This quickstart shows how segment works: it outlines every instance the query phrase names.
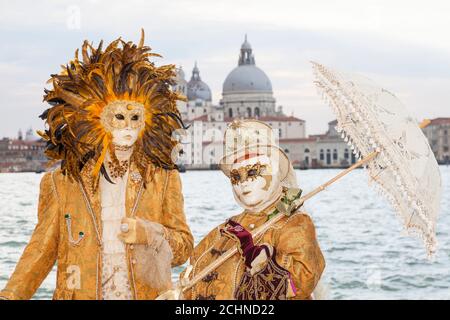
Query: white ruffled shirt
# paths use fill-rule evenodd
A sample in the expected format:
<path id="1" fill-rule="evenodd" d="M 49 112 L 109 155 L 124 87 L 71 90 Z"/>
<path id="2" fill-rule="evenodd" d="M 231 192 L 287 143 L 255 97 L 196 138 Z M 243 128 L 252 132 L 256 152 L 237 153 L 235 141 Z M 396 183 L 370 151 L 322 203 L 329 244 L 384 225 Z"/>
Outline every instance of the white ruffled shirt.
<path id="1" fill-rule="evenodd" d="M 102 256 L 103 260 L 102 269 L 102 291 L 104 300 L 129 300 L 133 299 L 130 282 L 128 276 L 128 268 L 126 258 L 126 245 L 117 237 L 120 233 L 121 220 L 126 216 L 126 193 L 128 177 L 128 172 L 121 178 L 114 179 L 109 175 L 110 179 L 116 183 L 112 184 L 101 175 L 100 180 L 101 203 L 102 211 L 101 215 L 102 223 L 102 231 L 103 247 Z M 130 158 L 132 150 L 123 152 L 115 152 L 118 159 L 122 161 Z M 108 154 L 105 163 L 106 165 L 109 158 Z M 105 166 L 109 173 L 108 165 Z"/>

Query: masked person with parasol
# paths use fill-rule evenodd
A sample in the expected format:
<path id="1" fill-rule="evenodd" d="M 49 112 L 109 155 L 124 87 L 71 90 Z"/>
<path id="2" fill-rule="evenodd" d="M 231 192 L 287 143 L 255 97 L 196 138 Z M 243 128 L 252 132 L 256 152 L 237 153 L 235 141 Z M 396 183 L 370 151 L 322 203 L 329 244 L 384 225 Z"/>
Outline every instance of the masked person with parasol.
<path id="1" fill-rule="evenodd" d="M 234 220 L 212 232 L 197 246 L 191 259 L 193 266 L 188 267 L 177 288 L 161 295 L 158 299 L 178 299 L 184 294 L 191 298 L 231 298 L 234 293 L 234 298 L 268 298 L 266 294 L 258 296 L 258 292 L 273 292 L 264 286 L 270 281 L 258 281 L 258 276 L 265 273 L 272 257 L 278 257 L 279 251 L 275 254 L 267 245 L 254 245 L 254 239 L 266 238 L 267 233 L 276 232 L 278 223 L 298 216 L 297 212 L 304 202 L 318 194 L 353 170 L 362 166 L 366 167 L 370 183 L 376 187 L 390 202 L 408 234 L 420 236 L 424 243 L 428 258 L 432 259 L 437 249 L 437 244 L 435 228 L 440 206 L 442 183 L 438 164 L 427 140 L 420 128 L 427 122 L 419 124 L 396 96 L 367 78 L 360 75 L 343 73 L 313 62 L 313 67 L 316 85 L 322 95 L 329 103 L 337 117 L 336 129 L 351 148 L 359 161 L 303 196 L 295 189 L 285 190 L 285 195 L 265 221 L 249 232 L 242 225 L 243 221 L 250 223 L 245 218 L 246 212 L 237 217 L 244 217 L 241 222 Z M 299 262 L 296 248 L 308 258 L 295 267 L 291 275 L 294 279 L 300 269 L 310 275 L 315 271 L 321 276 L 320 258 L 310 246 L 304 247 L 306 243 L 313 243 L 311 236 L 305 238 L 312 241 L 302 242 L 303 238 L 293 234 L 286 243 L 293 254 L 288 261 Z M 230 176 L 232 181 L 240 181 L 245 177 L 253 176 L 261 166 L 240 168 L 235 164 L 254 157 L 254 152 L 243 158 L 234 156 L 233 164 L 221 165 L 222 170 Z M 238 187 L 235 182 L 233 190 L 239 203 L 244 203 L 244 194 L 251 195 L 252 190 Z M 238 249 L 229 245 L 219 245 L 227 235 L 239 241 L 240 245 Z M 307 283 L 305 292 L 300 290 L 300 297 L 313 289 L 311 277 L 306 277 Z M 247 271 L 240 271 L 236 265 L 242 264 L 236 256 L 237 251 L 242 257 Z M 272 198 L 267 195 L 260 198 L 261 204 Z M 283 236 L 290 233 L 289 228 L 282 229 Z M 298 229 L 305 230 L 304 225 L 299 221 Z M 239 285 L 236 285 L 236 279 L 243 273 Z M 250 291 L 247 284 L 259 289 Z M 274 294 L 269 298 L 286 297 Z M 273 273 L 269 273 L 269 279 L 273 279 Z M 227 270 L 221 268 L 225 265 L 229 266 Z M 239 134 L 234 140 L 239 142 Z M 250 224 L 251 230 L 256 224 Z M 203 259 L 210 262 L 202 263 Z M 194 276 L 188 277 L 193 272 Z"/>
<path id="2" fill-rule="evenodd" d="M 0 293 L 2 299 L 30 299 L 56 262 L 57 276 L 54 299 L 154 299 L 158 293 L 171 287 L 171 267 L 184 263 L 192 252 L 193 238 L 185 220 L 180 178 L 172 157 L 176 142 L 172 138 L 173 131 L 183 127 L 175 102 L 182 98 L 170 89 L 175 74 L 173 65 L 157 67 L 148 58 L 159 55 L 150 52 L 150 48 L 143 44 L 144 32 L 138 45 L 117 38 L 103 50 L 102 41 L 96 49 L 85 40 L 82 49 L 82 61 L 78 57 L 78 49 L 74 57 L 60 73 L 51 76 L 52 90 L 47 90 L 44 99 L 52 106 L 41 115 L 49 128 L 40 134 L 47 142 L 46 155 L 55 162 L 60 161 L 60 168 L 45 174 L 41 181 L 37 225 L 30 240 L 5 288 Z"/>
<path id="3" fill-rule="evenodd" d="M 190 260 L 191 266 L 183 277 L 194 278 L 202 271 L 231 248 L 237 248 L 239 252 L 207 275 L 189 289 L 184 291 L 184 299 L 238 299 L 242 300 L 271 299 L 310 299 L 325 266 L 325 261 L 317 241 L 313 221 L 309 215 L 299 210 L 290 212 L 290 205 L 294 199 L 299 198 L 301 192 L 297 187 L 296 177 L 288 157 L 276 144 L 271 126 L 256 120 L 236 120 L 230 124 L 225 133 L 225 154 L 220 163 L 220 168 L 230 180 L 236 201 L 245 210 L 240 214 L 232 217 L 225 223 L 212 230 L 195 248 Z M 290 213 L 256 238 L 250 233 L 272 218 L 280 211 Z"/>

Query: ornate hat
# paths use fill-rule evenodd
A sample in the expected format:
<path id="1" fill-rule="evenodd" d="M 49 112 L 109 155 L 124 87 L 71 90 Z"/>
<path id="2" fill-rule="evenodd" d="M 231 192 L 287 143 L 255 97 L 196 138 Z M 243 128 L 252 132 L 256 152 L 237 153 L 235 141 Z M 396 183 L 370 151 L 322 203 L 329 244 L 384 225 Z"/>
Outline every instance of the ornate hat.
<path id="1" fill-rule="evenodd" d="M 184 97 L 170 89 L 176 75 L 174 65 L 165 65 L 158 67 L 148 58 L 160 55 L 150 52 L 151 48 L 144 46 L 144 33 L 142 29 L 141 39 L 138 45 L 118 39 L 109 44 L 106 49 L 102 48 L 102 40 L 96 49 L 86 41 L 81 46 L 82 59 L 78 59 L 78 50 L 76 50 L 74 59 L 64 66 L 59 74 L 52 74 L 49 83 L 53 84 L 53 89 L 45 91 L 44 100 L 52 106 L 40 116 L 48 126 L 48 130 L 37 132 L 47 141 L 46 154 L 53 161 L 61 161 L 61 170 L 70 177 L 78 179 L 85 164 L 89 161 L 93 163 L 92 176 L 98 179 L 98 173 L 104 170 L 103 163 L 106 153 L 111 146 L 112 137 L 101 121 L 102 111 L 111 104 L 124 103 L 130 106 L 136 105 L 143 109 L 145 122 L 134 148 L 133 156 L 140 172 L 144 177 L 148 164 L 152 163 L 156 166 L 170 169 L 176 167 L 171 157 L 177 142 L 171 138 L 174 130 L 184 127 L 176 104 L 176 100 L 184 100 Z"/>
<path id="2" fill-rule="evenodd" d="M 267 124 L 261 121 L 252 119 L 235 120 L 227 126 L 224 136 L 224 155 L 219 162 L 219 166 L 225 175 L 229 177 L 232 165 L 238 161 L 251 155 L 265 155 L 272 158 L 277 157 L 279 162 L 280 178 L 283 185 L 287 187 L 296 187 L 297 185 L 295 174 L 291 162 L 285 153 L 278 146 L 275 139 L 272 128 Z"/>

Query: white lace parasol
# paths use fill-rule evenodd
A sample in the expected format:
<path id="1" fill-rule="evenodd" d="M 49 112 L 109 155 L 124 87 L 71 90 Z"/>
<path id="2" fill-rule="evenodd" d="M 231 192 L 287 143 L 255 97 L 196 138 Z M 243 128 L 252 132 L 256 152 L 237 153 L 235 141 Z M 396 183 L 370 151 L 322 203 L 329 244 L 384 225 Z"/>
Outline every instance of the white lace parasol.
<path id="1" fill-rule="evenodd" d="M 409 115 L 408 111 L 394 94 L 376 85 L 373 81 L 359 75 L 337 72 L 317 63 L 313 63 L 313 69 L 316 80 L 315 84 L 325 99 L 329 102 L 337 117 L 337 124 L 336 129 L 348 143 L 353 151 L 359 158 L 367 156 L 375 151 L 380 153 L 367 164 L 369 176 L 369 182 L 375 181 L 379 191 L 386 196 L 403 222 L 408 233 L 418 235 L 423 239 L 429 258 L 433 255 L 436 250 L 435 226 L 441 198 L 441 177 L 437 162 L 427 140 L 415 119 Z"/>

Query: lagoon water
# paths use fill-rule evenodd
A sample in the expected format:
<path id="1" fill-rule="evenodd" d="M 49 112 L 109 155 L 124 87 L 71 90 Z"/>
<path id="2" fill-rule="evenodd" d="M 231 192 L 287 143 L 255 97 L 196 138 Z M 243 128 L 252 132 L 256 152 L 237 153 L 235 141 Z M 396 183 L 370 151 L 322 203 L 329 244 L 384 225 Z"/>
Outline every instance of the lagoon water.
<path id="1" fill-rule="evenodd" d="M 450 299 L 450 166 L 441 166 L 443 186 L 443 195 L 440 214 L 437 225 L 438 252 L 433 262 L 428 262 L 422 241 L 402 234 L 402 227 L 388 203 L 367 184 L 367 174 L 361 169 L 353 172 L 336 183 L 328 189 L 307 202 L 305 208 L 312 216 L 316 226 L 319 242 L 325 256 L 327 265 L 323 278 L 330 299 Z M 30 237 L 37 219 L 37 204 L 39 184 L 42 174 L 28 173 L 0 174 L 0 287 L 4 286 Z M 229 183 L 220 171 L 189 171 L 182 174 L 183 188 L 185 199 L 185 212 L 197 243 L 210 230 L 231 215 L 239 213 L 240 209 L 234 202 Z M 339 170 L 326 169 L 320 170 L 296 171 L 299 181 L 305 193 L 337 174 Z M 55 270 L 53 270 L 35 294 L 34 299 L 50 299 L 55 285 Z M 175 279 L 182 268 L 174 268 Z"/>

